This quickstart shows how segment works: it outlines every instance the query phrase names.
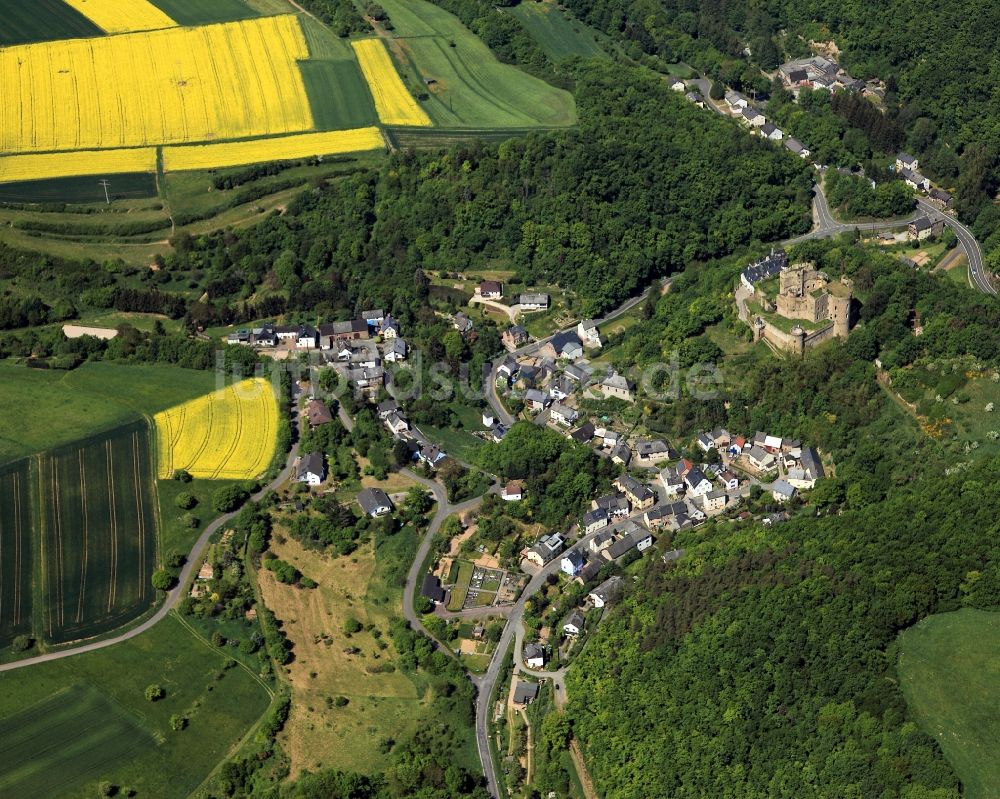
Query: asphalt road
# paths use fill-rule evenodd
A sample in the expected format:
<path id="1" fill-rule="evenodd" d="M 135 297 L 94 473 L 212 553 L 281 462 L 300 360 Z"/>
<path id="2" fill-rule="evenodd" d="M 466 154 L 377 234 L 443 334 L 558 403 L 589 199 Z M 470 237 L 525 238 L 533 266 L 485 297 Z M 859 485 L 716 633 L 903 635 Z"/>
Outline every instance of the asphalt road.
<path id="1" fill-rule="evenodd" d="M 970 285 L 987 294 L 996 295 L 997 291 L 987 275 L 981 250 L 977 241 L 969 229 L 955 218 L 942 213 L 935 207 L 925 200 L 919 198 L 917 206 L 932 218 L 940 219 L 953 230 L 966 252 L 969 263 L 969 275 Z"/>
<path id="2" fill-rule="evenodd" d="M 137 626 L 116 636 L 83 644 L 72 648 L 40 655 L 0 665 L 0 673 L 98 650 L 129 640 L 147 631 L 164 619 L 180 600 L 194 569 L 200 566 L 201 556 L 211 536 L 235 517 L 239 511 L 222 515 L 206 527 L 193 546 L 183 567 L 177 583 L 166 595 L 164 602 L 152 616 Z M 250 498 L 257 502 L 269 491 L 278 489 L 292 474 L 298 454 L 299 445 L 297 441 L 291 448 L 285 466 L 277 477 Z M 297 385 L 293 381 L 293 397 L 297 397 L 300 392 Z"/>

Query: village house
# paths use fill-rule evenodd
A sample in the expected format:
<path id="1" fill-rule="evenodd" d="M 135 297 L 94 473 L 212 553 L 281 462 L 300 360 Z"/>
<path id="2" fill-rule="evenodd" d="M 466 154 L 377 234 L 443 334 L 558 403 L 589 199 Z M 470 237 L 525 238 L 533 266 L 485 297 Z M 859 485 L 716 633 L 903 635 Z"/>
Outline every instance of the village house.
<path id="1" fill-rule="evenodd" d="M 603 608 L 616 600 L 621 594 L 623 579 L 619 576 L 614 576 L 609 578 L 592 591 L 588 596 L 595 608 Z"/>
<path id="2" fill-rule="evenodd" d="M 909 169 L 902 169 L 897 172 L 907 184 L 912 188 L 922 191 L 928 191 L 930 187 L 930 180 L 921 174 Z"/>
<path id="3" fill-rule="evenodd" d="M 380 418 L 384 420 L 393 412 L 397 412 L 401 409 L 398 403 L 395 399 L 389 399 L 382 402 L 377 405 L 377 412 Z"/>
<path id="4" fill-rule="evenodd" d="M 771 123 L 766 123 L 760 127 L 760 134 L 765 138 L 772 141 L 781 141 L 784 135 L 781 130 Z"/>
<path id="5" fill-rule="evenodd" d="M 727 495 L 724 491 L 714 490 L 705 494 L 702 498 L 702 507 L 706 514 L 710 516 L 720 512 L 725 509 L 728 499 Z"/>
<path id="6" fill-rule="evenodd" d="M 578 609 L 574 609 L 567 618 L 563 624 L 563 633 L 570 636 L 578 636 L 584 630 L 585 620 L 583 615 Z"/>
<path id="7" fill-rule="evenodd" d="M 382 489 L 376 488 L 367 488 L 359 492 L 357 499 L 358 503 L 366 515 L 373 518 L 383 516 L 391 512 L 393 506 L 388 496 Z"/>
<path id="8" fill-rule="evenodd" d="M 677 453 L 671 448 L 667 442 L 661 439 L 654 439 L 650 440 L 640 440 L 635 443 L 635 451 L 638 464 L 645 467 L 654 467 L 666 460 L 669 460 L 677 456 Z"/>
<path id="9" fill-rule="evenodd" d="M 791 499 L 796 494 L 796 489 L 785 480 L 781 479 L 772 483 L 772 496 L 776 501 L 785 502 Z"/>
<path id="10" fill-rule="evenodd" d="M 595 430 L 595 426 L 591 421 L 587 421 L 577 429 L 568 434 L 568 437 L 580 444 L 586 444 L 590 443 L 594 436 Z"/>
<path id="11" fill-rule="evenodd" d="M 312 399 L 306 404 L 306 416 L 311 427 L 315 427 L 332 422 L 332 415 L 328 406 L 320 400 Z"/>
<path id="12" fill-rule="evenodd" d="M 560 570 L 570 577 L 575 577 L 583 568 L 585 563 L 585 559 L 582 553 L 576 549 L 570 549 L 563 557 L 560 562 Z"/>
<path id="13" fill-rule="evenodd" d="M 687 87 L 684 81 L 678 78 L 671 78 L 668 83 L 668 86 L 671 90 L 682 93 L 686 91 Z"/>
<path id="14" fill-rule="evenodd" d="M 394 338 L 391 342 L 385 349 L 384 358 L 387 362 L 394 363 L 405 361 L 408 354 L 408 346 L 404 339 L 400 338 Z"/>
<path id="15" fill-rule="evenodd" d="M 636 524 L 631 523 L 631 529 L 623 536 L 614 542 L 602 553 L 607 560 L 616 560 L 635 549 L 641 552 L 653 545 L 653 538 L 650 532 Z"/>
<path id="16" fill-rule="evenodd" d="M 705 99 L 698 91 L 690 91 L 685 94 L 685 99 L 694 104 L 700 108 L 706 108 L 706 103 Z"/>
<path id="17" fill-rule="evenodd" d="M 442 461 L 447 458 L 447 454 L 436 444 L 427 444 L 420 449 L 417 454 L 419 460 L 430 467 L 434 467 Z"/>
<path id="18" fill-rule="evenodd" d="M 624 440 L 620 440 L 614 447 L 611 454 L 611 460 L 615 463 L 623 466 L 627 468 L 632 460 L 632 451 Z"/>
<path id="19" fill-rule="evenodd" d="M 299 462 L 296 469 L 296 478 L 297 482 L 304 483 L 311 486 L 317 486 L 323 483 L 326 476 L 324 461 L 322 453 L 318 452 L 312 452 L 300 458 Z"/>
<path id="20" fill-rule="evenodd" d="M 747 454 L 747 460 L 751 466 L 759 472 L 766 472 L 776 467 L 776 458 L 760 446 L 754 445 Z"/>
<path id="21" fill-rule="evenodd" d="M 312 325 L 303 325 L 299 327 L 296 336 L 296 347 L 299 349 L 314 349 L 319 345 L 318 332 Z"/>
<path id="22" fill-rule="evenodd" d="M 610 494 L 599 497 L 593 504 L 598 508 L 603 508 L 608 514 L 609 519 L 623 518 L 628 516 L 630 509 L 629 501 L 623 496 L 616 494 Z"/>
<path id="23" fill-rule="evenodd" d="M 921 241 L 931 238 L 939 237 L 944 231 L 944 221 L 933 221 L 926 217 L 921 217 L 909 223 L 908 228 L 908 235 L 910 239 Z"/>
<path id="24" fill-rule="evenodd" d="M 524 645 L 523 654 L 523 661 L 525 666 L 530 669 L 540 669 L 544 667 L 545 661 L 545 653 L 543 648 L 539 645 L 535 643 L 529 643 Z"/>
<path id="25" fill-rule="evenodd" d="M 696 438 L 696 444 L 700 450 L 706 453 L 715 448 L 715 443 L 713 438 L 707 433 L 699 433 Z"/>
<path id="26" fill-rule="evenodd" d="M 808 157 L 811 153 L 810 150 L 805 147 L 796 138 L 789 137 L 784 140 L 784 146 L 794 154 L 804 159 Z"/>
<path id="27" fill-rule="evenodd" d="M 554 402 L 550 408 L 550 418 L 557 423 L 568 427 L 578 419 L 579 415 L 575 409 L 558 402 Z"/>
<path id="28" fill-rule="evenodd" d="M 505 501 L 520 501 L 523 497 L 523 489 L 522 484 L 518 481 L 509 481 L 504 487 L 501 493 L 501 498 Z"/>
<path id="29" fill-rule="evenodd" d="M 945 208 L 951 208 L 953 204 L 953 196 L 948 192 L 936 187 L 929 190 L 929 198 Z"/>
<path id="30" fill-rule="evenodd" d="M 548 308 L 550 300 L 549 295 L 545 293 L 521 293 L 518 298 L 518 305 L 521 310 L 543 310 Z"/>
<path id="31" fill-rule="evenodd" d="M 634 384 L 622 375 L 610 369 L 607 375 L 597 386 L 605 398 L 613 398 L 631 402 L 633 401 Z"/>
<path id="32" fill-rule="evenodd" d="M 431 601 L 434 605 L 438 605 L 444 602 L 446 594 L 441 585 L 440 580 L 437 576 L 430 574 L 426 574 L 423 579 L 421 591 L 421 595 Z"/>
<path id="33" fill-rule="evenodd" d="M 523 325 L 516 324 L 508 327 L 504 332 L 501 337 L 502 342 L 507 349 L 512 351 L 525 344 L 530 340 L 526 329 Z"/>
<path id="34" fill-rule="evenodd" d="M 539 690 L 539 684 L 517 680 L 512 699 L 512 703 L 517 706 L 522 707 L 530 705 L 537 697 Z"/>
<path id="35" fill-rule="evenodd" d="M 472 331 L 474 325 L 471 319 L 463 312 L 459 311 L 454 315 L 453 322 L 453 326 L 463 335 Z"/>
<path id="36" fill-rule="evenodd" d="M 908 170 L 915 171 L 919 170 L 919 160 L 915 157 L 904 152 L 899 152 L 896 157 L 895 164 L 897 170 Z"/>
<path id="37" fill-rule="evenodd" d="M 400 436 L 401 434 L 410 430 L 410 425 L 407 419 L 400 413 L 394 411 L 387 416 L 384 421 L 390 432 L 395 436 Z"/>
<path id="38" fill-rule="evenodd" d="M 739 487 L 739 478 L 735 473 L 729 470 L 724 470 L 718 474 L 717 478 L 727 491 L 736 491 Z"/>
<path id="39" fill-rule="evenodd" d="M 548 390 L 551 397 L 555 400 L 562 400 L 574 393 L 577 387 L 574 382 L 564 375 L 560 375 L 551 383 Z"/>
<path id="40" fill-rule="evenodd" d="M 400 333 L 400 327 L 398 322 L 391 317 L 386 317 L 378 328 L 380 335 L 387 340 L 392 340 L 397 338 Z"/>
<path id="41" fill-rule="evenodd" d="M 582 525 L 584 534 L 588 535 L 606 527 L 609 523 L 608 514 L 606 510 L 602 508 L 598 508 L 588 512 L 583 516 Z"/>
<path id="42" fill-rule="evenodd" d="M 283 325 L 275 327 L 275 334 L 278 341 L 286 343 L 293 343 L 298 337 L 299 326 L 295 325 Z"/>
<path id="43" fill-rule="evenodd" d="M 584 363 L 578 363 L 576 364 L 568 364 L 564 367 L 563 372 L 564 376 L 577 383 L 583 386 L 588 385 L 594 372 Z"/>
<path id="44" fill-rule="evenodd" d="M 621 434 L 616 431 L 605 428 L 597 428 L 595 432 L 595 437 L 600 438 L 604 449 L 613 449 L 621 439 Z"/>
<path id="45" fill-rule="evenodd" d="M 492 280 L 484 280 L 476 287 L 476 293 L 484 299 L 495 300 L 501 299 L 503 295 L 503 288 L 500 282 Z"/>
<path id="46" fill-rule="evenodd" d="M 366 340 L 370 338 L 370 331 L 367 323 L 362 319 L 354 319 L 354 320 L 334 322 L 329 328 L 331 342 L 340 342 L 356 340 Z"/>
<path id="47" fill-rule="evenodd" d="M 753 107 L 748 106 L 741 110 L 740 120 L 752 128 L 762 128 L 767 122 L 766 117 Z"/>
<path id="48" fill-rule="evenodd" d="M 755 284 L 772 278 L 788 267 L 788 258 L 786 252 L 772 250 L 769 255 L 747 266 L 741 273 L 741 283 L 751 294 L 755 294 Z"/>
<path id="49" fill-rule="evenodd" d="M 525 392 L 524 399 L 525 406 L 531 411 L 534 412 L 542 411 L 546 407 L 550 400 L 548 394 L 538 389 L 529 389 Z"/>
<path id="50" fill-rule="evenodd" d="M 740 93 L 734 90 L 729 90 L 725 92 L 724 100 L 733 114 L 741 111 L 749 105 L 749 99 Z"/>
<path id="51" fill-rule="evenodd" d="M 583 347 L 580 338 L 572 331 L 556 333 L 542 349 L 541 353 L 549 357 L 568 360 L 575 360 L 583 356 Z"/>
<path id="52" fill-rule="evenodd" d="M 643 515 L 643 521 L 646 527 L 652 530 L 658 530 L 665 526 L 673 515 L 670 505 L 657 505 L 645 511 Z"/>
<path id="53" fill-rule="evenodd" d="M 698 497 L 706 495 L 713 490 L 712 484 L 699 468 L 693 468 L 684 475 L 684 483 L 687 496 L 692 497 Z"/>
<path id="54" fill-rule="evenodd" d="M 581 320 L 577 326 L 577 335 L 583 344 L 590 348 L 600 348 L 602 344 L 598 327 L 596 321 L 592 320 Z"/>
<path id="55" fill-rule="evenodd" d="M 564 540 L 562 536 L 557 533 L 547 535 L 543 535 L 525 554 L 525 558 L 530 562 L 540 567 L 543 567 L 561 553 L 564 547 Z"/>
<path id="56" fill-rule="evenodd" d="M 630 475 L 626 474 L 620 476 L 614 481 L 613 485 L 621 491 L 626 497 L 634 508 L 638 510 L 644 510 L 652 506 L 655 501 L 655 493 L 647 486 L 640 482 Z"/>
<path id="57" fill-rule="evenodd" d="M 616 535 L 611 531 L 599 532 L 589 543 L 589 549 L 594 553 L 600 553 L 614 542 Z"/>
<path id="58" fill-rule="evenodd" d="M 683 470 L 677 466 L 669 465 L 660 471 L 659 478 L 666 497 L 675 497 L 685 490 Z"/>
<path id="59" fill-rule="evenodd" d="M 369 327 L 374 330 L 378 329 L 385 319 L 386 315 L 384 309 L 373 309 L 361 311 L 360 318 L 364 320 Z"/>

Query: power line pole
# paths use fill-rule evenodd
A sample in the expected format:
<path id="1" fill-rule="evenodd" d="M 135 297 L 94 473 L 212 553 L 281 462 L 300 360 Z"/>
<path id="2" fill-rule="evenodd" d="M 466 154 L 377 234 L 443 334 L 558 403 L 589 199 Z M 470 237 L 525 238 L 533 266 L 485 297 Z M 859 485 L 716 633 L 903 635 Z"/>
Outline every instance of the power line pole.
<path id="1" fill-rule="evenodd" d="M 110 204 L 109 190 L 110 182 L 106 179 L 102 179 L 98 184 L 104 188 L 107 204 Z"/>

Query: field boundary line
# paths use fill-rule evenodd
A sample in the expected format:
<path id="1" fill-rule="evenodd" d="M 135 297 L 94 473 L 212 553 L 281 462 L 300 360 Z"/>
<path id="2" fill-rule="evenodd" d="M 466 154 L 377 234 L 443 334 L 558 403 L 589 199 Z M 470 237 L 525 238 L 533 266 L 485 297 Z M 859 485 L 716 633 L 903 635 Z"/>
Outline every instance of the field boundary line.
<path id="1" fill-rule="evenodd" d="M 106 457 L 108 480 L 109 510 L 109 526 L 111 553 L 111 561 L 108 603 L 108 612 L 111 613 L 116 595 L 117 567 L 117 509 L 115 503 L 115 483 L 110 439 L 105 442 Z"/>
<path id="2" fill-rule="evenodd" d="M 82 623 L 88 553 L 88 509 L 85 462 L 83 457 L 84 449 L 79 449 L 78 454 L 78 459 L 80 482 L 83 541 L 80 574 L 80 584 L 76 622 Z"/>
<path id="3" fill-rule="evenodd" d="M 226 654 L 207 639 L 177 611 L 174 609 L 169 612 L 206 647 L 216 653 L 221 657 L 226 658 Z M 275 693 L 273 689 L 269 686 L 243 662 L 237 658 L 228 658 L 232 660 L 245 671 L 257 682 L 261 685 L 268 694 L 269 698 L 273 699 Z"/>

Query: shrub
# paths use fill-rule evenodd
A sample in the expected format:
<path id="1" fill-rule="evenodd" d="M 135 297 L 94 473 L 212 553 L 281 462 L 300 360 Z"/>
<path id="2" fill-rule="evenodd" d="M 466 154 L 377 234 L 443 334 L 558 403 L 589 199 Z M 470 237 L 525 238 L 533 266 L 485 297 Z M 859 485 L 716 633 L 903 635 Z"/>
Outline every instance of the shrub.
<path id="1" fill-rule="evenodd" d="M 183 469 L 179 469 L 174 472 L 173 477 L 174 480 L 184 483 L 188 483 L 192 481 L 192 477 L 190 473 Z"/>
<path id="2" fill-rule="evenodd" d="M 158 590 L 166 591 L 171 589 L 175 583 L 175 578 L 170 572 L 164 569 L 157 569 L 152 576 L 152 586 Z"/>
<path id="3" fill-rule="evenodd" d="M 163 687 L 157 684 L 152 684 L 147 686 L 144 693 L 147 700 L 153 703 L 165 697 L 165 691 Z"/>
<path id="4" fill-rule="evenodd" d="M 28 635 L 23 634 L 15 637 L 11 643 L 11 650 L 18 653 L 26 651 L 34 645 L 34 639 Z"/>
<path id="5" fill-rule="evenodd" d="M 346 635 L 351 635 L 361 631 L 363 629 L 363 625 L 354 617 L 349 617 L 344 621 L 343 629 Z"/>
<path id="6" fill-rule="evenodd" d="M 188 510 L 194 507 L 197 503 L 197 499 L 193 494 L 186 492 L 181 492 L 175 499 L 175 503 L 177 507 L 183 510 Z"/>
<path id="7" fill-rule="evenodd" d="M 188 720 L 184 715 L 175 714 L 170 717 L 169 723 L 172 730 L 177 731 L 182 731 L 188 726 Z"/>

